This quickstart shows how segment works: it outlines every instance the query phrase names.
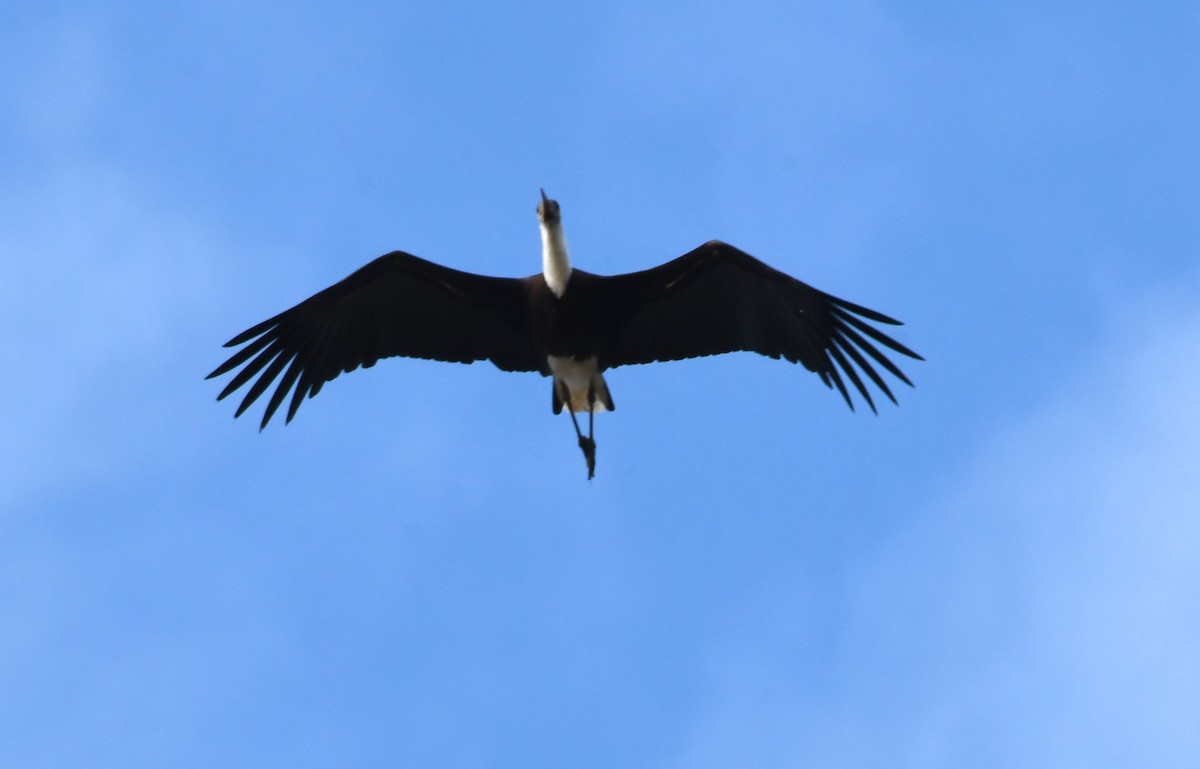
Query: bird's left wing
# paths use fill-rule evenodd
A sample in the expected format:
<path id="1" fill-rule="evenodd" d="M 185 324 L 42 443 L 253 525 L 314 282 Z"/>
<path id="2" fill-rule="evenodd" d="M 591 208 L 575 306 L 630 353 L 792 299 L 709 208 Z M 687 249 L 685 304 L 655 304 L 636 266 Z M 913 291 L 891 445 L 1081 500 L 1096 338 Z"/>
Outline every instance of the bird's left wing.
<path id="1" fill-rule="evenodd" d="M 536 354 L 528 324 L 527 281 L 477 275 L 447 268 L 397 250 L 376 259 L 338 283 L 234 337 L 225 347 L 245 346 L 207 376 L 212 378 L 242 367 L 217 398 L 221 400 L 258 376 L 237 409 L 238 417 L 281 376 L 262 417 L 263 428 L 294 386 L 286 420 L 290 422 L 304 398 L 312 396 L 341 373 L 372 366 L 382 357 L 401 356 L 467 363 L 488 359 L 505 371 L 535 371 L 545 367 Z"/>
<path id="2" fill-rule="evenodd" d="M 876 364 L 911 386 L 911 382 L 879 347 L 916 359 L 921 357 L 868 322 L 899 325 L 893 318 L 824 293 L 769 266 L 744 252 L 721 241 L 711 241 L 672 261 L 646 271 L 614 276 L 593 283 L 597 303 L 608 307 L 612 325 L 608 332 L 610 347 L 599 356 L 601 368 L 712 355 L 736 351 L 750 351 L 804 365 L 830 387 L 836 387 L 853 410 L 853 403 L 842 376 L 846 376 L 874 411 L 874 404 L 860 372 L 894 402 L 894 395 L 875 368 Z"/>

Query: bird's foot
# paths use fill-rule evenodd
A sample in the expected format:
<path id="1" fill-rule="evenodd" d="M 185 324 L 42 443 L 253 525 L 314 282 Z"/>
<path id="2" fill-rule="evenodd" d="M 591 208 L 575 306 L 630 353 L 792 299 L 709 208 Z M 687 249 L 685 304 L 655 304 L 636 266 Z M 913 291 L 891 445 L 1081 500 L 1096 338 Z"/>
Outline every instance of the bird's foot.
<path id="1" fill-rule="evenodd" d="M 584 454 L 588 469 L 588 480 L 592 480 L 594 476 L 595 464 L 595 457 L 596 445 L 593 439 L 589 437 L 585 437 L 581 435 L 579 438 L 579 446 Z"/>

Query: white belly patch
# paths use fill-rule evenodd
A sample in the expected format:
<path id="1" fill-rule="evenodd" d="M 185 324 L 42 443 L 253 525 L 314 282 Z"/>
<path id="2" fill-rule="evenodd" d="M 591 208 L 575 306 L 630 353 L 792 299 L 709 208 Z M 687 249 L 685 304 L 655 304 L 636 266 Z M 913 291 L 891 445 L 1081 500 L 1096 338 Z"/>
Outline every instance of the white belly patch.
<path id="1" fill-rule="evenodd" d="M 554 378 L 554 385 L 561 398 L 562 387 L 566 388 L 567 397 L 561 399 L 573 412 L 585 412 L 589 410 L 588 397 L 589 389 L 594 388 L 595 401 L 592 410 L 597 412 L 606 410 L 611 401 L 607 386 L 598 370 L 596 357 L 579 360 L 569 356 L 548 356 L 548 363 Z"/>

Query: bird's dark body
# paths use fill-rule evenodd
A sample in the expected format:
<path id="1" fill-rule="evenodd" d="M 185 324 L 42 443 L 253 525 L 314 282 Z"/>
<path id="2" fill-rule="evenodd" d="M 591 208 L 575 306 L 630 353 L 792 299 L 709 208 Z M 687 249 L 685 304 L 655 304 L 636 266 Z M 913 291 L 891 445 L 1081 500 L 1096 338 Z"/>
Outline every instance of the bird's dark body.
<path id="1" fill-rule="evenodd" d="M 529 290 L 533 324 L 532 332 L 541 356 L 571 357 L 580 360 L 599 356 L 604 352 L 605 340 L 611 336 L 611 327 L 603 321 L 606 315 L 602 291 L 596 291 L 599 277 L 579 270 L 574 270 L 568 282 L 566 290 L 561 298 L 556 297 L 541 274 L 524 279 Z"/>
<path id="2" fill-rule="evenodd" d="M 226 346 L 242 348 L 209 375 L 210 379 L 240 368 L 218 397 L 222 399 L 254 380 L 237 410 L 239 416 L 278 379 L 260 424 L 264 427 L 290 393 L 287 422 L 293 418 L 300 404 L 342 373 L 374 365 L 381 357 L 402 356 L 468 363 L 487 359 L 504 371 L 527 371 L 555 377 L 555 412 L 569 394 L 573 411 L 592 410 L 579 396 L 613 408 L 601 372 L 617 366 L 682 359 L 745 350 L 802 364 L 854 406 L 847 383 L 875 410 L 864 376 L 892 401 L 896 400 L 875 364 L 906 384 L 912 384 L 879 347 L 916 359 L 921 357 L 870 323 L 896 325 L 899 321 L 813 288 L 720 241 L 711 241 L 676 259 L 645 271 L 611 276 L 596 275 L 568 267 L 560 228 L 551 242 L 546 227 L 560 227 L 557 204 L 542 196 L 551 213 L 543 218 L 544 248 L 555 243 L 568 276 L 561 298 L 555 295 L 544 273 L 520 279 L 483 276 L 451 269 L 397 250 L 378 258 L 338 283 L 233 338 Z M 594 464 L 594 443 L 589 436 L 579 436 L 591 471 Z M 560 381 L 584 390 L 559 391 Z"/>

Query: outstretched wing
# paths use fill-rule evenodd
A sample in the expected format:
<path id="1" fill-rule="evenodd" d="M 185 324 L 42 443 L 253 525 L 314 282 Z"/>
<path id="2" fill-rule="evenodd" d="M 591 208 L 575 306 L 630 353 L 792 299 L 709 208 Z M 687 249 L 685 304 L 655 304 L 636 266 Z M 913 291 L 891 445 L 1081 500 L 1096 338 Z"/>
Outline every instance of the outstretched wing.
<path id="1" fill-rule="evenodd" d="M 874 366 L 879 366 L 906 384 L 912 384 L 879 346 L 920 361 L 922 357 L 865 321 L 898 326 L 900 322 L 872 310 L 826 294 L 767 265 L 735 247 L 719 241 L 711 241 L 677 259 L 650 270 L 615 276 L 595 283 L 595 291 L 606 293 L 601 299 L 612 308 L 611 344 L 601 357 L 601 367 L 610 367 L 711 355 L 747 350 L 801 364 L 819 376 L 828 388 L 836 386 L 852 410 L 854 406 L 843 377 L 848 378 L 874 412 L 875 406 L 860 371 L 895 403 L 895 396 Z"/>
<path id="2" fill-rule="evenodd" d="M 531 371 L 543 369 L 546 362 L 538 360 L 528 320 L 527 286 L 523 280 L 482 276 L 450 269 L 397 250 L 374 260 L 345 279 L 231 339 L 225 347 L 245 345 L 207 377 L 216 377 L 242 367 L 219 395 L 221 400 L 258 376 L 235 412 L 238 417 L 279 378 L 260 425 L 264 428 L 291 390 L 292 395 L 286 418 L 290 423 L 304 397 L 311 397 L 340 373 L 373 366 L 380 358 L 401 356 L 467 363 L 487 359 L 505 371 Z"/>

